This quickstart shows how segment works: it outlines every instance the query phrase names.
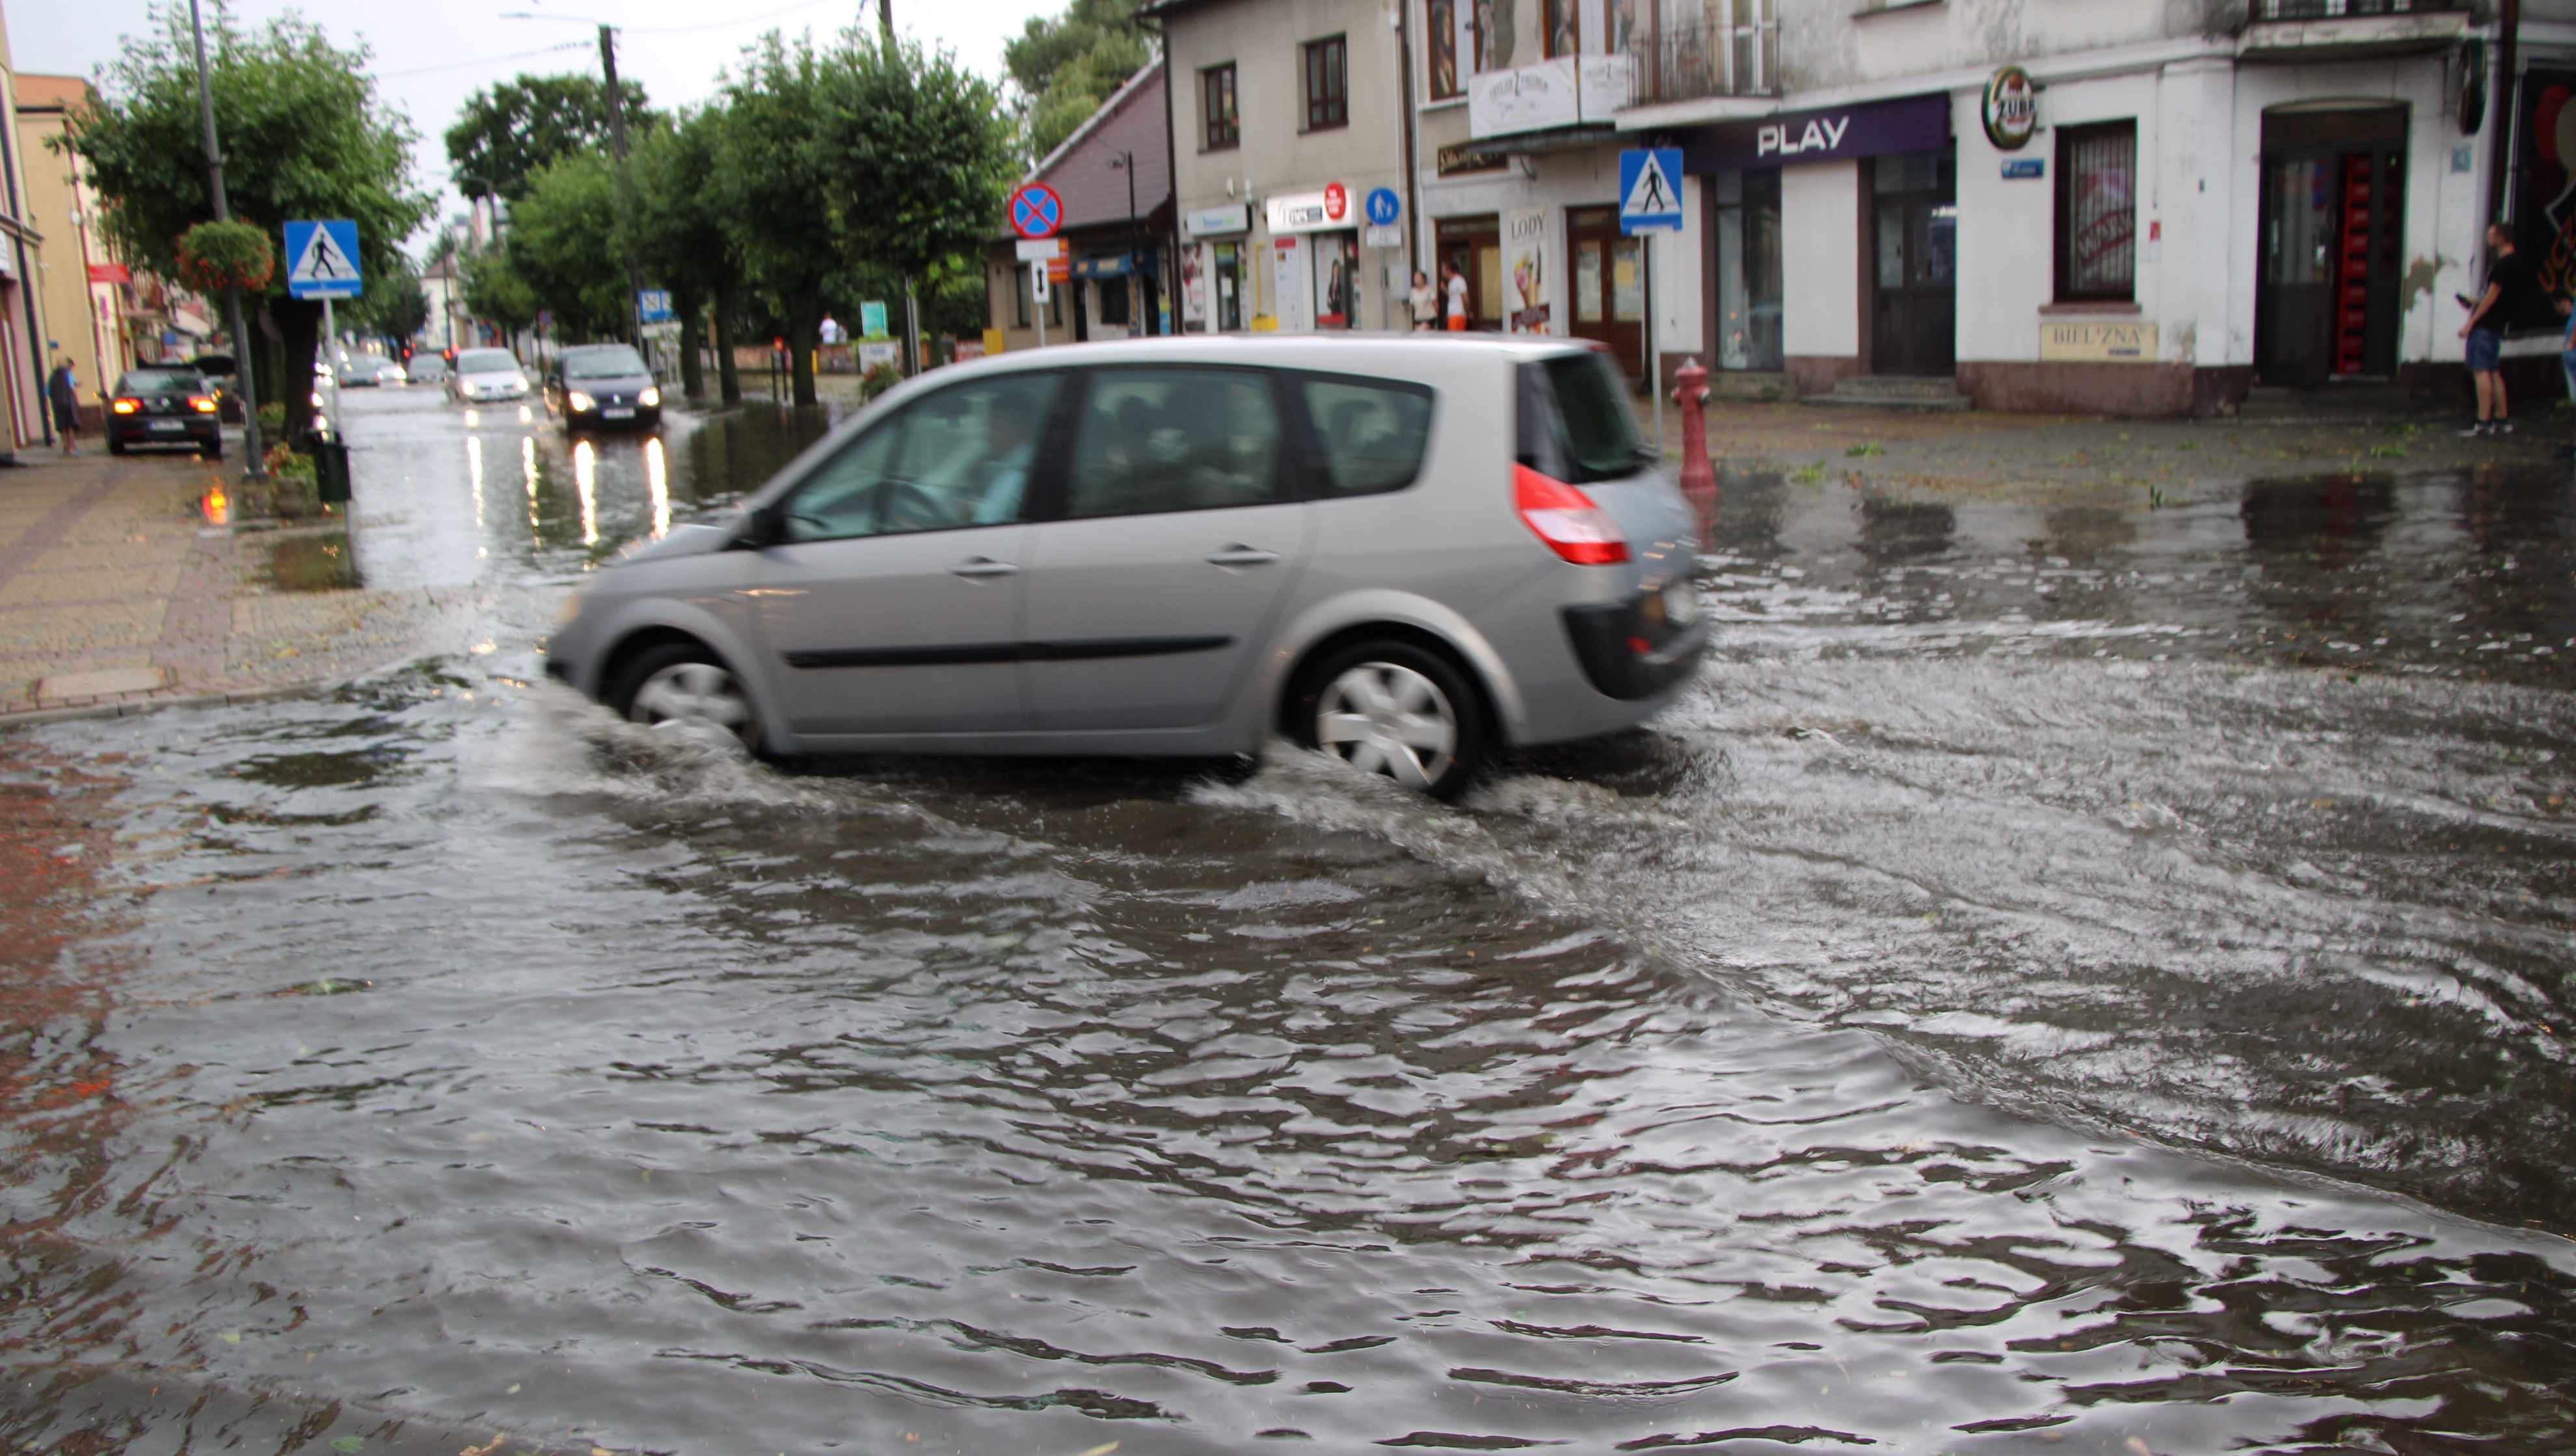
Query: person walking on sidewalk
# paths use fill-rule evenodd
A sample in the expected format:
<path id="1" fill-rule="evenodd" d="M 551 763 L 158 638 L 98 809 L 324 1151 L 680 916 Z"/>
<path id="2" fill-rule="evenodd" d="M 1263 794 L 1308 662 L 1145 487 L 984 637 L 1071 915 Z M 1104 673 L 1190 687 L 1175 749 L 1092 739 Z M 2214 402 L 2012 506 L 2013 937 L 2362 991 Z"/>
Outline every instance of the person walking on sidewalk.
<path id="1" fill-rule="evenodd" d="M 1463 272 L 1452 262 L 1443 266 L 1447 306 L 1446 323 L 1447 331 L 1462 332 L 1467 330 L 1469 317 L 1467 300 L 1468 286 Z"/>
<path id="2" fill-rule="evenodd" d="M 61 453 L 67 456 L 77 456 L 81 453 L 78 447 L 79 405 L 77 378 L 69 356 L 58 356 L 56 367 L 48 380 L 47 393 L 60 443 Z"/>
<path id="3" fill-rule="evenodd" d="M 2491 223 L 2485 234 L 2491 253 L 2487 285 L 2459 334 L 2467 341 L 2466 362 L 2476 393 L 2477 419 L 2459 432 L 2464 437 L 2508 434 L 2512 431 L 2505 385 L 2499 369 L 2505 329 L 2532 316 L 2538 287 L 2527 264 L 2519 257 L 2510 231 L 2503 223 Z"/>

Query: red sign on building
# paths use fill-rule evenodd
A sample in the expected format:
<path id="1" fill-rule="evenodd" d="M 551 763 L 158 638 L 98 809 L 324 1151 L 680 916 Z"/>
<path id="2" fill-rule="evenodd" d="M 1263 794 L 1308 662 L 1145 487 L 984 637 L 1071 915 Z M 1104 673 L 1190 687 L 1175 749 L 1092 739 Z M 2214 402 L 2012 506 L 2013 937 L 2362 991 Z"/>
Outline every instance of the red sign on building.
<path id="1" fill-rule="evenodd" d="M 131 282 L 130 270 L 126 264 L 87 264 L 88 280 L 93 283 L 103 283 L 126 284 Z"/>

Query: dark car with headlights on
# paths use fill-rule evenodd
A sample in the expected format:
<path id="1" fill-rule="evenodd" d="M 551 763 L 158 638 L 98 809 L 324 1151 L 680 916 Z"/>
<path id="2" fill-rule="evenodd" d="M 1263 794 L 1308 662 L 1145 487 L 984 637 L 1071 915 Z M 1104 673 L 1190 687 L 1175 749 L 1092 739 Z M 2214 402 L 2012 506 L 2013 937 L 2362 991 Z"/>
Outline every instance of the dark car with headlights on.
<path id="1" fill-rule="evenodd" d="M 214 387 L 193 367 L 138 368 L 123 374 L 109 398 L 104 431 L 108 451 L 119 456 L 136 447 L 185 447 L 213 460 L 223 458 L 218 398 Z"/>
<path id="2" fill-rule="evenodd" d="M 549 411 L 559 417 L 567 432 L 599 428 L 624 427 L 652 428 L 661 420 L 661 397 L 658 384 L 645 362 L 630 345 L 615 344 L 578 347 L 566 350 L 546 372 L 545 394 Z"/>

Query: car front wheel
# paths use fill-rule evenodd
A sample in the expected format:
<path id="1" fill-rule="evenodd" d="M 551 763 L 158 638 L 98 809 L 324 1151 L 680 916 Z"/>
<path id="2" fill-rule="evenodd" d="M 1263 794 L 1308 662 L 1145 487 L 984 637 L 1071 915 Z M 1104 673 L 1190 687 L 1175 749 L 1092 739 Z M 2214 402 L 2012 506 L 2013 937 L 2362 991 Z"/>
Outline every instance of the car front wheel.
<path id="1" fill-rule="evenodd" d="M 1464 791 L 1482 770 L 1490 748 L 1481 695 L 1463 672 L 1444 656 L 1407 641 L 1361 641 L 1337 650 L 1314 665 L 1292 705 L 1291 728 L 1303 746 L 1329 752 L 1355 768 L 1385 775 L 1436 798 L 1449 799 Z"/>
<path id="2" fill-rule="evenodd" d="M 658 729 L 689 733 L 723 732 L 754 752 L 760 747 L 762 737 L 755 707 L 740 681 L 712 650 L 695 643 L 668 643 L 643 651 L 624 671 L 608 705 L 628 720 Z"/>

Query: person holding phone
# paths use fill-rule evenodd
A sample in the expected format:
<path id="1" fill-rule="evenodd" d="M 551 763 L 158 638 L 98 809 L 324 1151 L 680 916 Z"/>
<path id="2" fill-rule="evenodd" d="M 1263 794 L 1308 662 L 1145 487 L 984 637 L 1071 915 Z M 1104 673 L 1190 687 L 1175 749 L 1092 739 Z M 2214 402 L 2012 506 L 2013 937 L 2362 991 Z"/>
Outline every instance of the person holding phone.
<path id="1" fill-rule="evenodd" d="M 2485 235 L 2491 254 L 2486 289 L 2471 307 L 2470 317 L 2458 331 L 2467 344 L 2465 364 L 2472 376 L 2477 408 L 2476 420 L 2458 432 L 2463 438 L 2512 433 L 2505 385 L 2499 369 L 2505 330 L 2515 321 L 2531 318 L 2538 290 L 2528 265 L 2518 255 L 2510 229 L 2501 222 L 2489 224 Z"/>

